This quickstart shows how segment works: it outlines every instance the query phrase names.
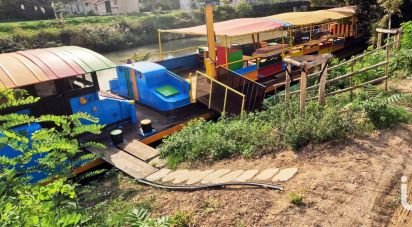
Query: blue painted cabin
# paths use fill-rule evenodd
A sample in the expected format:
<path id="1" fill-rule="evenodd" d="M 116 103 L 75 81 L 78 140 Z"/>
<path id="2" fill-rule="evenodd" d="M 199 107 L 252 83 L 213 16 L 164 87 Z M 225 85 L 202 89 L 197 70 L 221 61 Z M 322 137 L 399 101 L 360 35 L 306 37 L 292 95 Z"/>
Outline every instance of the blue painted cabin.
<path id="1" fill-rule="evenodd" d="M 127 98 L 136 100 L 145 105 L 160 111 L 171 111 L 185 106 L 190 104 L 190 84 L 184 79 L 172 72 L 167 70 L 163 65 L 150 62 L 138 62 L 136 63 L 117 66 L 117 79 L 111 80 L 110 83 L 110 87 L 113 92 Z M 135 80 L 136 84 L 135 86 L 133 80 Z"/>
<path id="2" fill-rule="evenodd" d="M 16 113 L 27 114 L 38 116 L 50 114 L 55 115 L 70 115 L 74 113 L 81 112 L 87 113 L 98 118 L 100 124 L 116 124 L 123 122 L 131 121 L 133 124 L 137 123 L 136 114 L 136 108 L 133 101 L 114 96 L 110 96 L 100 95 L 97 71 L 114 68 L 115 64 L 100 54 L 84 48 L 70 46 L 68 47 L 62 47 L 22 51 L 0 54 L 0 89 L 25 89 L 30 95 L 41 98 L 38 102 L 28 105 L 4 109 L 0 110 L 0 114 Z M 32 134 L 41 128 L 51 126 L 43 123 L 39 124 L 21 125 L 12 129 L 16 131 L 25 133 L 29 139 Z M 12 158 L 19 156 L 21 153 L 4 144 L 0 144 L 0 156 Z M 27 168 L 35 166 L 41 155 L 35 155 L 26 166 L 16 166 L 16 168 Z M 39 172 L 31 175 L 32 179 L 31 182 L 36 182 L 48 176 L 47 173 L 43 173 Z M 82 122 L 86 124 L 90 122 Z"/>

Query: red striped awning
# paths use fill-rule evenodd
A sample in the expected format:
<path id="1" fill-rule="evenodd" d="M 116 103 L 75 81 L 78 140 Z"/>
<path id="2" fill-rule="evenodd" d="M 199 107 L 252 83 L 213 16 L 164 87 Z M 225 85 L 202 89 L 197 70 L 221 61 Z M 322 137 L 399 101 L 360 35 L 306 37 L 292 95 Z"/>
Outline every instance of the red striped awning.
<path id="1" fill-rule="evenodd" d="M 47 81 L 75 76 L 111 68 L 115 67 L 115 64 L 100 54 L 84 48 L 71 46 L 30 50 L 11 53 L 0 54 L 0 89 L 5 88 L 15 88 Z"/>

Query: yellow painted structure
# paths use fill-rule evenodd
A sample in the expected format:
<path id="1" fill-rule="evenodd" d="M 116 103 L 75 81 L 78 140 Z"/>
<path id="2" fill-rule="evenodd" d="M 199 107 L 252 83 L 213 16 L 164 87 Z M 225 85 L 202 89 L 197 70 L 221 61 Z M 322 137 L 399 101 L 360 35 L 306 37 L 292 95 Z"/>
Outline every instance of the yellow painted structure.
<path id="1" fill-rule="evenodd" d="M 208 49 L 208 57 L 205 61 L 206 74 L 212 78 L 216 78 L 216 46 L 215 39 L 214 24 L 213 11 L 214 7 L 213 3 L 207 3 L 209 4 L 205 4 L 205 18 L 207 31 Z"/>

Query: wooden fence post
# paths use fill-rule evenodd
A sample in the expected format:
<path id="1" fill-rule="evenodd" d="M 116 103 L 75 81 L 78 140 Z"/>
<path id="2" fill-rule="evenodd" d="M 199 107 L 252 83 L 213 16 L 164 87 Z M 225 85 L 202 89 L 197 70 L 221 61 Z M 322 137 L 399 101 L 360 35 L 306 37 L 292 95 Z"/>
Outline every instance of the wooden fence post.
<path id="1" fill-rule="evenodd" d="M 323 72 L 320 76 L 319 89 L 319 103 L 321 106 L 325 106 L 326 104 L 326 90 L 327 72 L 328 68 L 327 67 L 327 60 L 324 60 L 321 65 L 321 70 L 322 68 Z"/>
<path id="2" fill-rule="evenodd" d="M 385 84 L 385 91 L 388 91 L 388 87 L 389 71 L 389 64 L 390 54 L 389 50 L 390 52 L 389 44 L 387 44 L 386 49 L 386 62 L 387 62 L 385 66 L 385 77 L 386 75 Z"/>
<path id="3" fill-rule="evenodd" d="M 401 43 L 401 30 L 396 36 L 396 49 L 399 50 L 401 45 L 400 41 Z"/>
<path id="4" fill-rule="evenodd" d="M 287 108 L 288 106 L 290 94 L 290 84 L 291 80 L 290 82 L 291 72 L 291 63 L 288 63 L 287 66 L 285 82 L 285 104 Z"/>
<path id="5" fill-rule="evenodd" d="M 303 117 L 305 111 L 305 107 L 307 95 L 307 62 L 302 62 L 302 66 L 301 64 L 302 69 L 300 83 L 300 112 Z"/>
<path id="6" fill-rule="evenodd" d="M 377 48 L 380 48 L 381 47 L 382 39 L 382 33 L 378 32 L 377 44 Z"/>
<path id="7" fill-rule="evenodd" d="M 351 69 L 350 73 L 351 71 L 350 82 L 350 87 L 353 88 L 353 79 L 354 65 L 356 64 L 356 60 L 352 62 L 351 65 Z M 351 89 L 350 92 L 350 100 L 354 99 L 353 98 L 353 89 Z"/>

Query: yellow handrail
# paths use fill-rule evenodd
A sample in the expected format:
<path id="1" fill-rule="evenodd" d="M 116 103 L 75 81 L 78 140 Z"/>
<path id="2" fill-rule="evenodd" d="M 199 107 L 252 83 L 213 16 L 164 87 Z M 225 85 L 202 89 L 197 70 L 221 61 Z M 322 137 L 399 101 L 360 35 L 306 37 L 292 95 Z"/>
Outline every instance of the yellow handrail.
<path id="1" fill-rule="evenodd" d="M 242 93 L 219 81 L 210 77 L 202 72 L 196 71 L 196 79 L 198 76 L 199 75 L 203 76 L 212 82 L 210 83 L 209 98 L 208 106 L 209 110 L 211 108 L 212 96 L 213 88 L 212 90 L 213 84 L 214 83 L 215 83 L 225 88 L 225 94 L 224 98 L 223 111 L 221 112 L 225 113 L 226 112 L 227 102 L 227 96 L 228 90 L 229 90 L 242 97 L 241 112 L 240 114 L 242 115 L 244 110 L 245 99 L 245 95 Z"/>

